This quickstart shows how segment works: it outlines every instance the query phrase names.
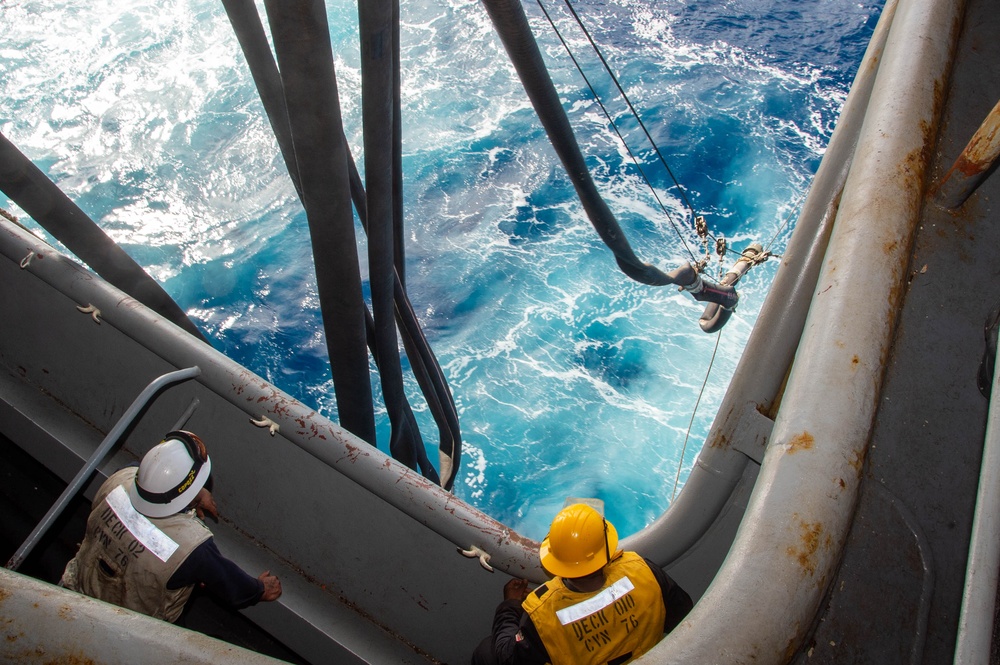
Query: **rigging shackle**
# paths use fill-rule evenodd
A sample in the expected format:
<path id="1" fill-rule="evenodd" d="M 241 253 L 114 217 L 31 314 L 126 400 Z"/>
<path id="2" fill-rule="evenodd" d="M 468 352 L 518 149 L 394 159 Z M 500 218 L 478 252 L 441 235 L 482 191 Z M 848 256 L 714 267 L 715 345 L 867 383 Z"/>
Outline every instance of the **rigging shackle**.
<path id="1" fill-rule="evenodd" d="M 695 217 L 695 226 L 696 232 L 699 238 L 706 242 L 708 237 L 708 230 L 706 221 L 704 217 L 699 215 Z"/>
<path id="2" fill-rule="evenodd" d="M 726 286 L 735 287 L 736 283 L 764 256 L 763 247 L 758 243 L 753 243 L 742 252 L 737 260 L 722 279 L 721 284 Z M 699 324 L 702 330 L 707 333 L 713 333 L 719 330 L 727 323 L 735 308 L 736 302 L 731 306 L 722 305 L 712 301 L 706 307 L 699 320 Z"/>
<path id="3" fill-rule="evenodd" d="M 716 253 L 721 261 L 727 252 L 728 250 L 728 245 L 725 237 L 720 235 L 715 240 L 716 249 Z"/>

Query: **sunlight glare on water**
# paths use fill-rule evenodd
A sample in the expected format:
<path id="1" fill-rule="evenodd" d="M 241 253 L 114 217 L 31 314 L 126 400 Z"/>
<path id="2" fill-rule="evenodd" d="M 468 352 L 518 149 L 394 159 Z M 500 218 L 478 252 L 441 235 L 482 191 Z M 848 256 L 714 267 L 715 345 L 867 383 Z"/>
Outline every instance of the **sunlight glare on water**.
<path id="1" fill-rule="evenodd" d="M 540 538 L 566 496 L 600 497 L 623 537 L 640 529 L 668 508 L 679 464 L 682 483 L 698 453 L 777 267 L 777 260 L 756 269 L 743 281 L 741 306 L 724 331 L 696 418 L 691 417 L 717 341 L 697 328 L 702 307 L 676 289 L 642 286 L 624 278 L 588 223 L 480 5 L 473 0 L 417 1 L 402 3 L 404 155 L 408 290 L 456 399 L 465 443 L 455 494 L 529 537 Z M 306 222 L 222 5 L 211 0 L 62 0 L 0 3 L 1 130 L 163 285 L 224 353 L 328 416 L 336 417 Z M 779 254 L 830 134 L 879 12 L 876 2 L 745 0 L 579 0 L 575 3 L 695 209 L 738 250 L 755 239 Z M 640 257 L 668 270 L 701 251 L 683 201 L 560 3 L 545 3 L 635 151 L 671 215 L 662 213 L 534 2 L 524 4 L 594 176 Z M 355 4 L 332 0 L 327 4 L 347 136 L 361 164 L 360 79 Z M 413 383 L 410 390 L 433 461 L 438 436 Z M 380 446 L 387 446 L 387 418 L 379 422 Z"/>

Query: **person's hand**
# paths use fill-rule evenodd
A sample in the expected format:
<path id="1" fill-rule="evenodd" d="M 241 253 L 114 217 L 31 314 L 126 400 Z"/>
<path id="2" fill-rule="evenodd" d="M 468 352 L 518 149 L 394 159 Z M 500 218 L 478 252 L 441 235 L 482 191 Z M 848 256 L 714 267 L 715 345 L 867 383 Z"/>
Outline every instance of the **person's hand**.
<path id="1" fill-rule="evenodd" d="M 504 600 L 517 600 L 522 603 L 527 597 L 528 593 L 528 584 L 527 580 L 518 578 L 513 578 L 506 583 L 504 587 Z"/>
<path id="2" fill-rule="evenodd" d="M 219 518 L 217 506 L 210 492 L 203 487 L 196 496 L 193 502 L 193 506 L 199 519 L 204 519 L 205 515 L 209 513 L 217 522 Z"/>
<path id="3" fill-rule="evenodd" d="M 264 591 L 260 599 L 262 601 L 273 601 L 279 598 L 282 593 L 282 589 L 280 581 L 276 576 L 270 574 L 270 571 L 265 571 L 257 578 L 264 584 Z"/>

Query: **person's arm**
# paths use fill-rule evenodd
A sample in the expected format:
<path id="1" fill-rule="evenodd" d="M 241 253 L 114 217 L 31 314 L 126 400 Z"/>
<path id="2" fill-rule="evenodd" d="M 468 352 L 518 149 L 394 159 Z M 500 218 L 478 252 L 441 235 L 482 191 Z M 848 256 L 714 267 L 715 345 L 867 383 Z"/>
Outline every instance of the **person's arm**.
<path id="1" fill-rule="evenodd" d="M 504 599 L 496 609 L 493 625 L 493 642 L 494 654 L 499 665 L 542 665 L 549 662 L 548 654 L 532 622 L 521 606 L 527 595 L 527 581 L 515 578 L 507 582 L 504 588 Z"/>
<path id="2" fill-rule="evenodd" d="M 660 586 L 664 604 L 666 609 L 666 615 L 664 625 L 664 633 L 669 633 L 680 623 L 693 607 L 692 599 L 665 571 L 650 560 L 644 558 Z"/>
<path id="3" fill-rule="evenodd" d="M 281 595 L 280 582 L 267 572 L 256 578 L 249 575 L 233 562 L 225 558 L 218 549 L 212 537 L 198 546 L 178 568 L 167 583 L 167 589 L 175 589 L 194 584 L 203 584 L 207 590 L 224 603 L 236 609 L 240 609 L 262 601 L 273 600 Z"/>

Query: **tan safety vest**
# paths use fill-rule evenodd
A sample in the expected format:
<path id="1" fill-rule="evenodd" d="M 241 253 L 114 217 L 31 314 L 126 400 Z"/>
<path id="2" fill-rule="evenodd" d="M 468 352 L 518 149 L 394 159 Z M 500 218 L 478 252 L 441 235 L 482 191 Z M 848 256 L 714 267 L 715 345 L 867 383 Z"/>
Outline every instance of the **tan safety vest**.
<path id="1" fill-rule="evenodd" d="M 92 506 L 84 539 L 75 558 L 68 563 L 60 584 L 101 600 L 172 622 L 177 620 L 193 590 L 193 585 L 174 590 L 165 588 L 168 580 L 194 549 L 213 535 L 191 510 L 164 518 L 142 518 L 152 524 L 151 532 L 140 532 L 146 535 L 138 536 L 130 530 L 127 517 L 124 522 L 113 507 L 116 503 L 108 498 L 118 486 L 126 487 L 134 481 L 137 469 L 130 467 L 114 473 L 99 489 Z M 149 542 L 176 544 L 176 548 L 164 562 L 143 544 L 142 538 Z"/>
<path id="2" fill-rule="evenodd" d="M 555 578 L 544 585 L 546 589 L 540 597 L 534 591 L 523 604 L 544 644 L 553 665 L 597 665 L 610 662 L 625 663 L 648 651 L 662 639 L 666 612 L 660 586 L 645 561 L 634 552 L 621 552 L 605 569 L 605 583 L 597 592 L 574 592 L 567 588 L 560 577 Z"/>

